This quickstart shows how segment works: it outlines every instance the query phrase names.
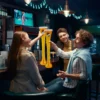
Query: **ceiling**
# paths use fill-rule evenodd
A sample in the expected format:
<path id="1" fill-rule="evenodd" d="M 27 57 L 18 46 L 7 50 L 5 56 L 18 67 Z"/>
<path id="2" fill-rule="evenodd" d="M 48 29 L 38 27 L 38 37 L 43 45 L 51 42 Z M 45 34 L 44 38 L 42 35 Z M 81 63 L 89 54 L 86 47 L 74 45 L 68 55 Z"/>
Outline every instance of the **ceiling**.
<path id="1" fill-rule="evenodd" d="M 68 0 L 69 9 L 70 9 L 76 13 L 76 14 L 84 16 L 86 15 L 86 12 L 88 12 L 88 14 L 91 19 L 95 19 L 100 21 L 100 0 Z M 12 7 L 17 7 L 18 6 L 22 8 L 25 8 L 25 4 L 24 0 L 0 0 L 0 2 L 2 2 L 6 3 L 10 5 L 12 5 Z M 46 3 L 53 7 L 58 7 L 56 6 L 61 5 L 63 7 L 65 3 L 65 0 L 45 0 L 48 2 Z M 37 4 L 43 1 L 44 0 L 33 0 L 32 2 Z M 29 8 L 30 10 L 30 7 L 26 7 Z"/>

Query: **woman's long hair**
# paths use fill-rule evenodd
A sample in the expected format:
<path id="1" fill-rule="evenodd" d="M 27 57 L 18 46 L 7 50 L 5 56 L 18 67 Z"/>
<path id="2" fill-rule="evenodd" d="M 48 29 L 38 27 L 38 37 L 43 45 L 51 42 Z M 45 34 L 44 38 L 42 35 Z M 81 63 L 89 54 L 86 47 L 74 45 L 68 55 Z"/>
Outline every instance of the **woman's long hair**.
<path id="1" fill-rule="evenodd" d="M 13 38 L 11 46 L 8 54 L 7 63 L 7 69 L 8 67 L 7 72 L 8 76 L 7 74 L 8 79 L 12 80 L 16 75 L 16 71 L 18 62 L 20 58 L 21 52 L 20 54 L 20 50 L 22 43 L 22 38 L 21 38 L 24 33 L 25 35 L 25 32 L 20 31 L 16 31 L 18 32 L 15 32 Z"/>

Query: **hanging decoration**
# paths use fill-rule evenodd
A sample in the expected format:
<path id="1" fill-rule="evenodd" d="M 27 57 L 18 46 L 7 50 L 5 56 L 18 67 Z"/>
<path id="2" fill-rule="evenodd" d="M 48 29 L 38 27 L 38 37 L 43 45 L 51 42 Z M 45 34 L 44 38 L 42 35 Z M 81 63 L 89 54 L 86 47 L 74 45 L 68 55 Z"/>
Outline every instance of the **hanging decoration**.
<path id="1" fill-rule="evenodd" d="M 30 4 L 31 0 L 24 0 L 26 4 Z"/>
<path id="2" fill-rule="evenodd" d="M 66 0 L 65 3 L 64 10 L 57 12 L 61 14 L 62 14 L 66 17 L 70 16 L 69 15 L 69 14 L 73 14 L 74 12 L 70 10 L 69 11 L 68 0 Z"/>
<path id="3" fill-rule="evenodd" d="M 56 14 L 54 15 L 59 14 L 57 13 L 63 10 L 63 7 L 62 6 L 58 4 L 56 8 L 55 9 L 49 5 L 47 4 L 46 0 L 42 0 L 42 2 L 38 4 L 36 4 L 32 2 L 31 2 L 26 6 L 29 6 L 33 8 L 34 9 L 39 9 L 37 10 L 44 8 L 48 9 L 51 14 Z M 76 19 L 81 19 L 83 17 L 80 15 L 78 16 L 72 13 L 67 16 L 70 17 L 72 16 Z"/>
<path id="4" fill-rule="evenodd" d="M 88 14 L 86 14 L 85 18 L 80 21 L 84 21 L 85 24 L 88 24 L 92 19 L 89 18 Z"/>

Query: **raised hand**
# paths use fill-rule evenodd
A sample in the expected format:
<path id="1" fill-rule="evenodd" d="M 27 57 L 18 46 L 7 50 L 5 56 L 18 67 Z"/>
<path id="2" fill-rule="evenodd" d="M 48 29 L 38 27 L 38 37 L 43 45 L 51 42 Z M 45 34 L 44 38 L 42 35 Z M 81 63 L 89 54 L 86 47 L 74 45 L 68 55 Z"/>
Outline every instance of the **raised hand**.
<path id="1" fill-rule="evenodd" d="M 51 47 L 52 48 L 56 51 L 58 50 L 58 48 L 56 44 L 52 41 L 50 41 Z"/>
<path id="2" fill-rule="evenodd" d="M 44 35 L 44 33 L 39 31 L 38 36 L 38 37 L 42 37 L 40 36 Z"/>

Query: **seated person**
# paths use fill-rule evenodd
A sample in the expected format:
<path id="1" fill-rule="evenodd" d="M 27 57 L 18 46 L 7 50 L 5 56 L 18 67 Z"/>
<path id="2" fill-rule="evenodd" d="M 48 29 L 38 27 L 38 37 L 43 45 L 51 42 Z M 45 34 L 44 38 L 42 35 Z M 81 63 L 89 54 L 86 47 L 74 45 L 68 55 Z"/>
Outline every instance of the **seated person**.
<path id="1" fill-rule="evenodd" d="M 40 92 L 48 90 L 44 87 L 45 82 L 44 84 L 44 82 L 39 72 L 39 71 L 38 67 L 37 62 L 33 53 L 28 50 L 27 48 L 29 48 L 36 43 L 36 41 L 40 39 L 40 37 L 44 34 L 40 33 L 39 33 L 37 37 L 35 39 L 31 40 L 28 35 L 28 33 L 21 31 L 17 31 L 16 33 L 15 31 L 13 38 L 11 46 L 8 54 L 7 63 L 7 67 L 8 79 L 12 80 L 11 81 L 10 85 L 10 89 L 8 89 L 12 92 L 20 93 L 25 92 Z"/>
<path id="2" fill-rule="evenodd" d="M 88 47 L 90 47 L 92 42 L 93 42 L 93 38 L 92 34 L 85 30 L 81 29 L 76 32 L 76 37 L 74 41 L 76 49 L 73 50 L 68 52 L 64 52 L 64 51 L 57 47 L 57 45 L 53 42 L 52 41 L 50 42 L 53 49 L 56 51 L 57 55 L 63 58 L 70 58 L 66 71 L 59 70 L 58 74 L 57 75 L 58 78 L 55 79 L 49 83 L 48 83 L 45 85 L 48 89 L 48 91 L 52 91 L 58 93 L 64 92 L 68 92 L 76 88 L 77 84 L 79 80 L 91 80 L 92 78 L 92 61 L 90 52 L 90 48 Z"/>

